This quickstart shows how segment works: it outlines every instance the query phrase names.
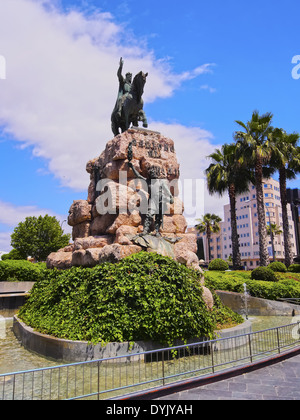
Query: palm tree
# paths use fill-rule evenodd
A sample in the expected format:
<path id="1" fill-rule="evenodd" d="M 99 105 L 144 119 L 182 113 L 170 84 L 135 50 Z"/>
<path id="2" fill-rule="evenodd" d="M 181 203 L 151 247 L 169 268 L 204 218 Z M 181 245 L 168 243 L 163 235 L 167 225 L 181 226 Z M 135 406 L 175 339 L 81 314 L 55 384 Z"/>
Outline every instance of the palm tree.
<path id="1" fill-rule="evenodd" d="M 271 235 L 272 232 L 274 236 L 282 234 L 282 231 L 280 227 L 275 224 L 271 223 L 268 225 L 267 226 L 267 234 L 270 235 Z"/>
<path id="2" fill-rule="evenodd" d="M 267 266 L 269 262 L 269 257 L 267 245 L 267 236 L 262 182 L 263 180 L 263 166 L 269 162 L 271 156 L 272 144 L 270 137 L 272 130 L 271 123 L 273 115 L 270 113 L 259 115 L 258 111 L 253 111 L 251 120 L 245 124 L 240 121 L 235 121 L 245 131 L 237 131 L 235 134 L 235 138 L 242 149 L 241 159 L 246 162 L 254 168 L 255 183 L 256 189 L 258 221 L 259 244 L 260 264 L 262 266 Z"/>
<path id="3" fill-rule="evenodd" d="M 282 212 L 283 228 L 285 259 L 285 264 L 288 268 L 293 262 L 293 256 L 289 228 L 287 209 L 286 179 L 295 179 L 298 172 L 300 172 L 300 158 L 299 147 L 296 146 L 299 139 L 299 134 L 297 133 L 287 134 L 283 129 L 275 129 L 272 134 L 274 146 L 272 156 L 271 165 L 276 168 L 279 172 L 280 193 Z"/>
<path id="4" fill-rule="evenodd" d="M 201 219 L 197 219 L 195 220 L 199 222 L 195 227 L 199 232 L 204 233 L 205 233 L 207 238 L 208 256 L 209 263 L 211 259 L 210 245 L 211 233 L 217 233 L 220 231 L 220 227 L 219 223 L 220 223 L 222 219 L 218 216 L 214 214 L 206 213 Z"/>
<path id="5" fill-rule="evenodd" d="M 227 190 L 229 196 L 231 220 L 232 259 L 234 269 L 239 269 L 242 265 L 239 247 L 239 238 L 237 229 L 236 214 L 236 195 L 248 191 L 248 187 L 251 176 L 251 173 L 249 169 L 246 165 L 241 165 L 237 156 L 237 144 L 224 144 L 221 149 L 216 149 L 215 152 L 208 156 L 208 157 L 214 160 L 206 170 L 207 182 L 208 190 L 210 194 L 218 193 L 221 197 Z"/>

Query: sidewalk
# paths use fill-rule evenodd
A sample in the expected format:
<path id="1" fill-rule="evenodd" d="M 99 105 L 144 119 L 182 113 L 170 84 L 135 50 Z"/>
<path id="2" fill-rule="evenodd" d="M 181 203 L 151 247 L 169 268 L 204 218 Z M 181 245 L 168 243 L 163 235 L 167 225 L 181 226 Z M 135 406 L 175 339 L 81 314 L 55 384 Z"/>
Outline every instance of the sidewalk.
<path id="1" fill-rule="evenodd" d="M 240 399 L 245 400 L 300 400 L 300 354 L 290 358 L 266 367 L 261 368 L 254 371 L 242 374 L 238 376 L 213 383 L 167 395 L 155 400 L 236 400 Z"/>

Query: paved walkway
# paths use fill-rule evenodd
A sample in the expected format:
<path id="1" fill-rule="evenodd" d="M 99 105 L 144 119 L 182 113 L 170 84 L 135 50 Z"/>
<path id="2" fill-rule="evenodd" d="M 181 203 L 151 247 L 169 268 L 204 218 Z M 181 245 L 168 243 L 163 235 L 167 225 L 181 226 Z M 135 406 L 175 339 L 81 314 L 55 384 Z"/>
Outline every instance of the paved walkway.
<path id="1" fill-rule="evenodd" d="M 300 354 L 283 361 L 232 378 L 171 394 L 156 400 L 236 400 L 240 399 L 245 400 L 300 400 Z"/>

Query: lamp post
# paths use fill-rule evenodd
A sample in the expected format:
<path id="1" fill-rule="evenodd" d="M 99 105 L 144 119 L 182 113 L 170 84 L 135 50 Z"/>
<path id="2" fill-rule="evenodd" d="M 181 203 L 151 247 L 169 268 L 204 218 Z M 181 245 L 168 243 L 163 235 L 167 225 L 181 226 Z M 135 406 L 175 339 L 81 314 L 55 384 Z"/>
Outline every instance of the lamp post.
<path id="1" fill-rule="evenodd" d="M 60 225 L 60 226 L 62 230 L 63 223 L 67 221 L 68 220 L 63 220 Z"/>

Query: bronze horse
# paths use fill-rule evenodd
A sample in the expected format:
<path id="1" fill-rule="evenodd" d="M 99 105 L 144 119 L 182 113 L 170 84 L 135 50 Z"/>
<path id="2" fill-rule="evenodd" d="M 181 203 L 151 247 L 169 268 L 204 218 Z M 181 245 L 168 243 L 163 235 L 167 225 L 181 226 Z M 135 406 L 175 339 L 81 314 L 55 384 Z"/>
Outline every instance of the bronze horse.
<path id="1" fill-rule="evenodd" d="M 121 115 L 118 114 L 117 103 L 114 109 L 111 116 L 111 126 L 113 133 L 115 136 L 119 134 L 119 127 L 123 133 L 125 131 L 130 127 L 130 123 L 134 126 L 138 126 L 138 121 L 143 121 L 143 127 L 147 128 L 148 126 L 146 116 L 143 110 L 143 101 L 142 97 L 146 80 L 148 73 L 144 74 L 141 70 L 134 78 L 131 87 L 130 92 L 125 96 L 124 94 L 122 100 Z"/>

